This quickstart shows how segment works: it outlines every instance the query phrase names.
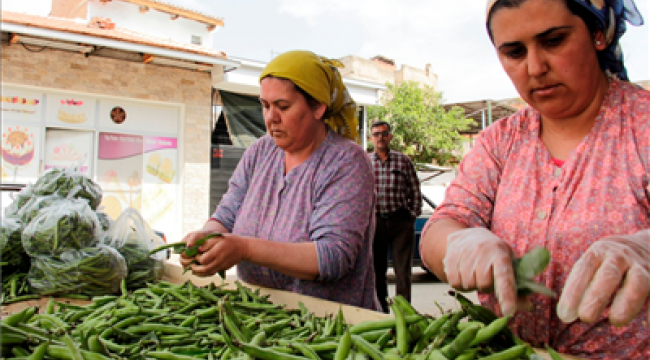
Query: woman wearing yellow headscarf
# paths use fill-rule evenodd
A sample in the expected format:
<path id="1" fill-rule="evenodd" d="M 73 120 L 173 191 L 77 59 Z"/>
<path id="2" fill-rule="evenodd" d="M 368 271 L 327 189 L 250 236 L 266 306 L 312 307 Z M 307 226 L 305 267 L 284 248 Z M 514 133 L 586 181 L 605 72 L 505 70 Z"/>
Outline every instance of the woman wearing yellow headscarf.
<path id="1" fill-rule="evenodd" d="M 378 310 L 379 306 L 375 291 L 371 240 L 374 230 L 374 177 L 372 167 L 364 150 L 350 139 L 357 139 L 356 107 L 343 83 L 336 66 L 338 62 L 320 57 L 308 51 L 291 51 L 278 56 L 268 64 L 260 77 L 261 89 L 260 96 L 267 133 L 246 150 L 230 181 L 228 191 L 214 213 L 202 229 L 188 234 L 183 240 L 190 245 L 208 233 L 221 232 L 223 236 L 211 239 L 201 249 L 204 253 L 192 259 L 182 257 L 181 262 L 185 267 L 195 260 L 200 264 L 191 265 L 193 272 L 204 277 L 237 265 L 237 276 L 247 283 L 299 293 L 355 306 Z"/>

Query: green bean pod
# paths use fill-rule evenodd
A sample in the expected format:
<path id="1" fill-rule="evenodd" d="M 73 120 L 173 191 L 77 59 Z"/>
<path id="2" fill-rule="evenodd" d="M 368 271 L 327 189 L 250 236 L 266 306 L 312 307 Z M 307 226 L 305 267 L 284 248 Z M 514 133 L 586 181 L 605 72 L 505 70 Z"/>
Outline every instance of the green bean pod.
<path id="1" fill-rule="evenodd" d="M 526 353 L 527 345 L 516 345 L 500 352 L 494 353 L 480 359 L 482 360 L 510 360 L 517 359 Z"/>
<path id="2" fill-rule="evenodd" d="M 473 347 L 488 341 L 498 334 L 502 330 L 506 327 L 509 320 L 510 320 L 511 316 L 505 316 L 497 319 L 493 321 L 488 325 L 480 329 L 477 334 L 475 338 L 470 345 L 470 347 Z"/>
<path id="3" fill-rule="evenodd" d="M 334 356 L 334 360 L 343 360 L 347 359 L 352 344 L 351 333 L 350 328 L 346 328 L 340 340 Z"/>
<path id="4" fill-rule="evenodd" d="M 450 344 L 446 346 L 441 349 L 442 354 L 449 359 L 452 360 L 456 359 L 465 349 L 469 348 L 470 343 L 474 340 L 480 328 L 477 324 L 473 324 L 466 328 L 457 335 Z"/>
<path id="5" fill-rule="evenodd" d="M 370 356 L 374 360 L 385 360 L 383 354 L 376 348 L 372 344 L 368 342 L 360 336 L 352 333 L 351 338 L 353 343 L 357 349 Z"/>

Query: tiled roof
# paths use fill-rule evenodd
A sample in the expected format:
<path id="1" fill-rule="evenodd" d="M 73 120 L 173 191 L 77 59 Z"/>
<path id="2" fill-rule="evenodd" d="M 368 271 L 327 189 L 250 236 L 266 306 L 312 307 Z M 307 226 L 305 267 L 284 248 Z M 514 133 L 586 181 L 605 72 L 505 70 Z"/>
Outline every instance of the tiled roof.
<path id="1" fill-rule="evenodd" d="M 103 29 L 95 27 L 89 27 L 88 24 L 69 19 L 37 16 L 6 11 L 2 11 L 1 16 L 2 23 L 9 23 L 65 32 L 78 34 L 126 42 L 174 50 L 225 59 L 228 56 L 223 52 L 191 44 L 178 43 L 129 30 L 117 27 L 113 29 Z"/>

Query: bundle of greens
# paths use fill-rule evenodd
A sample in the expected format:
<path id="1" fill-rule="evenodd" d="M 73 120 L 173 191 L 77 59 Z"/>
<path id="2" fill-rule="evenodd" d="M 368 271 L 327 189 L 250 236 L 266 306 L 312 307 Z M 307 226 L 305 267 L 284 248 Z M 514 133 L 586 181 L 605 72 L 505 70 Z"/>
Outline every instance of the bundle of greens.
<path id="1" fill-rule="evenodd" d="M 51 195 L 39 196 L 34 196 L 18 211 L 17 216 L 21 219 L 22 223 L 26 225 L 30 223 L 32 219 L 36 217 L 41 211 L 43 209 L 52 205 L 60 206 L 68 200 L 57 194 L 49 194 Z"/>
<path id="2" fill-rule="evenodd" d="M 87 199 L 92 209 L 95 210 L 101 202 L 103 194 L 101 187 L 91 179 L 78 171 L 73 167 L 62 169 L 52 168 L 48 170 L 39 177 L 34 185 L 34 194 L 41 196 L 43 195 L 58 194 L 63 197 L 70 198 L 80 198 Z"/>
<path id="3" fill-rule="evenodd" d="M 69 250 L 77 250 L 97 244 L 98 240 L 96 236 L 99 232 L 99 222 L 95 213 L 90 207 L 85 199 L 71 199 L 59 205 L 43 208 L 40 212 L 24 229 L 22 235 L 22 243 L 25 250 L 30 257 L 43 256 L 55 256 Z"/>
<path id="4" fill-rule="evenodd" d="M 164 274 L 164 263 L 159 257 L 149 256 L 150 249 L 146 242 L 141 241 L 140 237 L 134 232 L 129 236 L 127 240 L 118 250 L 125 259 L 127 264 L 128 273 L 126 279 L 127 287 L 129 290 L 144 287 L 149 283 L 154 283 L 161 279 Z"/>
<path id="5" fill-rule="evenodd" d="M 26 273 L 29 269 L 29 258 L 22 245 L 21 237 L 23 226 L 19 219 L 11 217 L 5 217 L 1 219 L 0 240 L 2 267 L 2 273 L 3 283 L 11 275 L 17 273 Z"/>
<path id="6" fill-rule="evenodd" d="M 127 274 L 127 269 L 125 260 L 116 250 L 108 246 L 99 245 L 75 250 L 68 250 L 57 256 L 37 256 L 32 258 L 32 265 L 27 277 L 33 292 L 42 295 L 71 294 L 81 294 L 91 296 L 113 294 L 120 291 L 120 284 Z"/>
<path id="7" fill-rule="evenodd" d="M 16 217 L 20 209 L 30 200 L 33 195 L 33 187 L 30 185 L 28 185 L 16 194 L 11 204 L 8 205 L 5 209 L 5 217 Z"/>
<path id="8" fill-rule="evenodd" d="M 105 232 L 109 230 L 113 223 L 113 221 L 107 213 L 102 210 L 98 209 L 96 212 L 96 215 L 100 225 L 101 229 L 101 230 Z"/>
<path id="9" fill-rule="evenodd" d="M 151 255 L 151 250 L 164 245 L 164 241 L 157 235 L 143 219 L 138 211 L 132 208 L 127 208 L 115 221 L 109 230 L 105 233 L 102 243 L 112 247 L 118 250 L 126 260 L 128 272 L 126 280 L 127 289 L 135 289 L 146 286 L 147 283 L 155 283 L 162 278 L 164 271 L 164 262 L 166 258 L 166 254 L 162 252 Z"/>

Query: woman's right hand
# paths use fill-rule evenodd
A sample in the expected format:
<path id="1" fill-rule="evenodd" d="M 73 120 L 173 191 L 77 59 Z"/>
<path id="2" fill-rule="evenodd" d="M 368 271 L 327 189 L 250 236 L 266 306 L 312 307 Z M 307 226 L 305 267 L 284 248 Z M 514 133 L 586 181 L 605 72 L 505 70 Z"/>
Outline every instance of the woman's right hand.
<path id="1" fill-rule="evenodd" d="M 216 232 L 217 231 L 211 230 L 202 229 L 188 233 L 182 240 L 186 245 L 187 248 L 193 246 L 196 241 L 206 236 Z M 191 257 L 187 257 L 184 253 L 180 253 L 180 259 L 181 265 L 185 268 L 191 264 L 194 259 L 198 261 L 197 257 L 201 254 L 200 253 Z M 215 240 L 209 239 L 201 248 L 210 248 Z"/>
<path id="2" fill-rule="evenodd" d="M 514 251 L 506 242 L 487 229 L 483 228 L 468 228 L 453 232 L 447 238 L 447 247 L 446 254 L 443 260 L 444 268 L 448 283 L 454 288 L 461 291 L 468 291 L 479 290 L 485 292 L 494 291 L 499 303 L 503 316 L 514 314 L 517 309 L 517 297 L 515 277 L 512 262 L 515 256 Z"/>

